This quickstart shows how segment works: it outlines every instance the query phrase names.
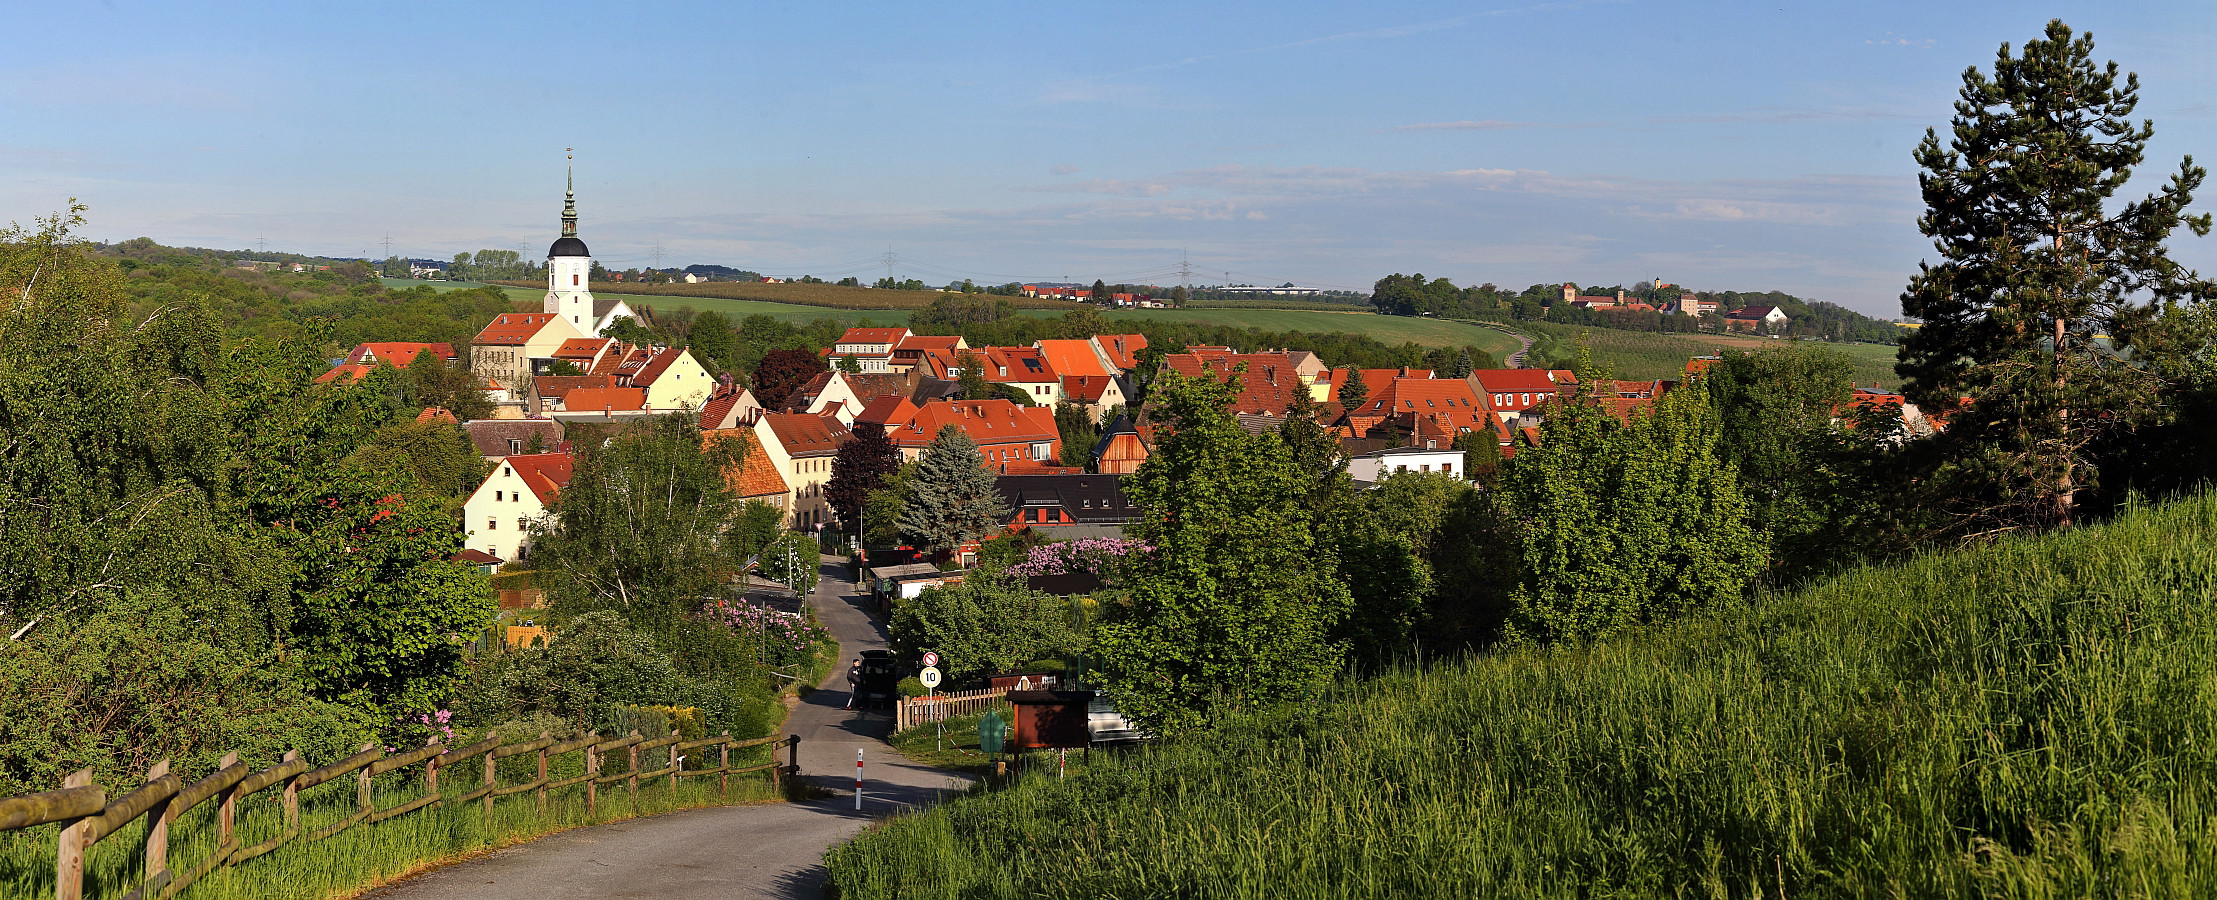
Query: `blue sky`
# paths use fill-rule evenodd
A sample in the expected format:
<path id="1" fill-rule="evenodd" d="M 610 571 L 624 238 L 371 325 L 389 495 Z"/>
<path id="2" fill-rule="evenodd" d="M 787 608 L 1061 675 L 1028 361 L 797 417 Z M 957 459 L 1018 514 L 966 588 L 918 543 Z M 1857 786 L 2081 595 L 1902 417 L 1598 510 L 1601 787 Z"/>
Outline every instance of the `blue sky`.
<path id="1" fill-rule="evenodd" d="M 1929 248 L 1913 227 L 1920 208 L 1909 151 L 1927 126 L 1944 125 L 1962 72 L 2059 17 L 2096 35 L 2098 53 L 2142 75 L 2142 107 L 2159 132 L 2135 189 L 2148 190 L 2187 152 L 2217 158 L 2217 3 L 1713 2 L 1099 4 L 181 4 L 115 0 L 16 10 L 0 92 L 0 219 L 29 220 L 77 196 L 91 206 L 88 235 L 344 255 L 395 253 L 442 258 L 491 246 L 540 255 L 557 230 L 564 147 L 576 147 L 583 237 L 612 266 L 717 262 L 788 274 L 880 276 L 889 246 L 900 276 L 943 282 L 1150 277 L 1189 257 L 1198 280 L 1361 288 L 1393 271 L 1519 286 L 1538 282 L 1627 283 L 1655 276 L 1704 289 L 1779 289 L 1891 316 L 1902 284 Z M 2177 238 L 2179 257 L 2217 271 L 2217 239 Z"/>

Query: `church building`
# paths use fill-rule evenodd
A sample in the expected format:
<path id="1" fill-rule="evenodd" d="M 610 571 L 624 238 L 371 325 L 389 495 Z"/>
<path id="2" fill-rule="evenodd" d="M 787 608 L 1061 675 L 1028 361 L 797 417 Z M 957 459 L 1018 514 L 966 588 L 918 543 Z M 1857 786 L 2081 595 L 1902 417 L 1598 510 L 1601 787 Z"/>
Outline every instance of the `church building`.
<path id="1" fill-rule="evenodd" d="M 586 244 L 578 237 L 578 216 L 574 204 L 574 173 L 568 182 L 560 238 L 551 245 L 547 259 L 548 291 L 543 302 L 543 313 L 559 315 L 581 334 L 593 337 L 604 336 L 607 328 L 618 317 L 638 317 L 622 299 L 598 300 L 591 294 L 589 285 L 593 262 Z"/>

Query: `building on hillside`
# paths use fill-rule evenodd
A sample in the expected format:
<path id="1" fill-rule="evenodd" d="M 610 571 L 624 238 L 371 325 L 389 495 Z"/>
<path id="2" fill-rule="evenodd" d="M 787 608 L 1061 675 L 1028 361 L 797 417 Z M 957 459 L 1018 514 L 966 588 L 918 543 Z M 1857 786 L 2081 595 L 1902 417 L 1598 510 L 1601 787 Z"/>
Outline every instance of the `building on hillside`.
<path id="1" fill-rule="evenodd" d="M 451 344 L 443 342 L 433 343 L 411 342 L 364 342 L 356 345 L 343 360 L 343 364 L 369 366 L 373 367 L 381 362 L 399 368 L 405 368 L 412 364 L 419 354 L 428 352 L 439 362 L 450 367 L 458 363 L 459 359 Z"/>
<path id="2" fill-rule="evenodd" d="M 970 348 L 965 339 L 959 335 L 949 336 L 937 336 L 908 334 L 894 344 L 888 364 L 888 370 L 895 373 L 905 373 L 913 371 L 923 364 L 927 357 L 938 360 L 945 366 L 958 365 L 955 361 Z"/>
<path id="3" fill-rule="evenodd" d="M 1310 389 L 1302 380 L 1295 362 L 1284 352 L 1244 354 L 1233 353 L 1227 348 L 1190 348 L 1186 353 L 1168 354 L 1163 357 L 1163 369 L 1188 377 L 1212 377 L 1228 382 L 1237 379 L 1240 389 L 1229 410 L 1235 414 L 1270 416 L 1282 420 Z"/>
<path id="4" fill-rule="evenodd" d="M 1757 332 L 1774 333 L 1783 332 L 1790 319 L 1778 307 L 1769 305 L 1754 305 L 1724 313 L 1725 324 L 1728 329 Z"/>
<path id="5" fill-rule="evenodd" d="M 751 427 L 703 430 L 704 447 L 720 439 L 740 440 L 747 449 L 733 465 L 727 467 L 724 472 L 727 483 L 742 502 L 761 502 L 783 511 L 790 509 L 791 490 L 784 480 L 777 464 Z"/>
<path id="6" fill-rule="evenodd" d="M 849 328 L 832 346 L 828 355 L 829 367 L 836 368 L 842 359 L 853 356 L 863 373 L 883 373 L 892 371 L 893 348 L 912 335 L 908 328 L 857 328 Z"/>
<path id="7" fill-rule="evenodd" d="M 524 419 L 484 419 L 465 422 L 462 426 L 480 455 L 497 461 L 509 456 L 563 451 L 564 447 L 564 430 L 561 423 L 547 418 L 528 418 Z"/>
<path id="8" fill-rule="evenodd" d="M 836 370 L 829 370 L 815 375 L 791 392 L 782 412 L 832 416 L 839 419 L 842 424 L 851 426 L 863 403 L 849 386 L 849 375 Z"/>
<path id="9" fill-rule="evenodd" d="M 550 247 L 547 258 L 548 289 L 542 303 L 542 313 L 557 316 L 569 324 L 578 336 L 602 336 L 617 318 L 638 318 L 621 298 L 598 300 L 591 295 L 589 281 L 593 265 L 589 249 L 578 236 L 578 218 L 574 198 L 574 176 L 567 185 L 560 237 Z"/>
<path id="10" fill-rule="evenodd" d="M 350 363 L 343 363 L 316 377 L 315 384 L 337 382 L 343 384 L 352 384 L 376 370 L 376 366 Z"/>
<path id="11" fill-rule="evenodd" d="M 1105 429 L 1101 439 L 1092 451 L 1093 470 L 1103 474 L 1133 474 L 1149 456 L 1149 449 L 1129 415 L 1121 415 Z"/>
<path id="12" fill-rule="evenodd" d="M 1006 386 L 1025 394 L 1035 404 L 1051 407 L 1060 400 L 1060 376 L 1050 365 L 1045 355 L 1033 347 L 985 347 L 978 353 L 983 369 L 982 374 L 989 383 Z"/>
<path id="13" fill-rule="evenodd" d="M 698 423 L 705 431 L 737 428 L 751 428 L 763 409 L 750 390 L 733 385 L 725 375 L 698 412 Z"/>
<path id="14" fill-rule="evenodd" d="M 1435 370 L 1404 367 L 1393 369 L 1359 369 L 1366 391 L 1374 393 L 1383 386 L 1395 380 L 1408 378 L 1431 379 L 1436 377 Z M 1326 376 L 1326 391 L 1324 400 L 1344 404 L 1340 397 L 1340 392 L 1348 379 L 1348 369 L 1330 369 Z"/>
<path id="15" fill-rule="evenodd" d="M 1085 538 L 1121 538 L 1126 525 L 1139 520 L 1139 510 L 1122 489 L 1122 475 L 1098 474 L 1012 475 L 998 476 L 994 483 L 1012 512 L 1005 528 L 1012 532 L 1029 529 L 1051 541 Z"/>
<path id="16" fill-rule="evenodd" d="M 1561 301 L 1566 304 L 1581 308 L 1610 308 L 1625 304 L 1625 292 L 1620 289 L 1615 292 L 1614 296 L 1600 295 L 1578 295 L 1578 287 L 1573 283 L 1564 283 L 1561 288 Z"/>
<path id="17" fill-rule="evenodd" d="M 1393 474 L 1408 472 L 1428 473 L 1433 472 L 1466 479 L 1463 453 L 1450 446 L 1441 448 L 1397 447 L 1375 450 L 1348 459 L 1348 474 L 1361 486 L 1371 485 Z"/>
<path id="18" fill-rule="evenodd" d="M 465 546 L 507 561 L 528 560 L 532 542 L 531 531 L 570 480 L 574 459 L 566 452 L 510 455 L 504 458 L 464 503 Z"/>
<path id="19" fill-rule="evenodd" d="M 1518 419 L 1527 411 L 1564 391 L 1575 388 L 1576 380 L 1554 370 L 1536 369 L 1482 369 L 1473 371 L 1465 380 L 1483 400 L 1492 413 L 1506 423 Z"/>
<path id="20" fill-rule="evenodd" d="M 1127 399 L 1119 377 L 1103 375 L 1075 376 L 1065 375 L 1060 379 L 1060 392 L 1062 401 L 1080 406 L 1086 409 L 1091 420 L 1097 423 L 1104 421 L 1112 414 L 1119 413 L 1124 409 Z"/>
<path id="21" fill-rule="evenodd" d="M 500 313 L 472 340 L 470 369 L 474 375 L 508 387 L 515 402 L 530 403 L 531 377 L 546 372 L 553 362 L 555 352 L 571 339 L 581 337 L 567 319 L 552 313 Z"/>
<path id="22" fill-rule="evenodd" d="M 952 425 L 961 429 L 979 446 L 983 464 L 1000 472 L 1003 466 L 1025 462 L 1053 464 L 1060 459 L 1061 439 L 1051 409 L 1043 407 L 1022 407 L 1003 398 L 977 401 L 938 401 L 914 407 L 912 413 L 893 404 L 890 414 L 904 417 L 880 423 L 906 460 L 917 459 L 945 426 Z"/>
<path id="23" fill-rule="evenodd" d="M 753 428 L 756 440 L 775 465 L 791 499 L 786 505 L 788 526 L 798 529 L 812 529 L 836 518 L 823 495 L 823 485 L 831 478 L 833 461 L 839 448 L 851 435 L 849 429 L 836 418 L 798 413 L 767 412 L 758 416 Z"/>
<path id="24" fill-rule="evenodd" d="M 1490 404 L 1475 392 L 1465 379 L 1398 378 L 1381 388 L 1374 388 L 1362 404 L 1348 409 L 1340 422 L 1352 436 L 1365 437 L 1382 425 L 1420 447 L 1425 440 L 1452 444 L 1454 436 L 1479 429 L 1492 430 L 1494 414 Z"/>

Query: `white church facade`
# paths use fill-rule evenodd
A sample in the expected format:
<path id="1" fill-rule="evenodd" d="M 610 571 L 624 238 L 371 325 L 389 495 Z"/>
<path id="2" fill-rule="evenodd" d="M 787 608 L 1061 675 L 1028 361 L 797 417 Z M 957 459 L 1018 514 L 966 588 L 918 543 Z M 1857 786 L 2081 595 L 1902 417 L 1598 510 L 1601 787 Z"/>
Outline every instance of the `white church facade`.
<path id="1" fill-rule="evenodd" d="M 596 337 L 605 336 L 606 329 L 619 317 L 636 318 L 636 313 L 621 299 L 598 300 L 590 293 L 590 278 L 593 262 L 589 249 L 578 236 L 573 174 L 567 186 L 561 236 L 551 245 L 547 259 L 548 291 L 544 298 L 542 312 L 559 315 L 581 334 Z"/>

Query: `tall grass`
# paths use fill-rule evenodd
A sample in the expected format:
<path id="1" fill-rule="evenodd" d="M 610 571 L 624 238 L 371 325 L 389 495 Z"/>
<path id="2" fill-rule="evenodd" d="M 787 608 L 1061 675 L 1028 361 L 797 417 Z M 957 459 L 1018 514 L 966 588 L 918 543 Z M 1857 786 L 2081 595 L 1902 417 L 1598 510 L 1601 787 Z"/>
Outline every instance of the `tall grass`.
<path id="1" fill-rule="evenodd" d="M 673 788 L 664 778 L 643 785 L 634 800 L 624 784 L 601 785 L 594 814 L 586 814 L 583 786 L 551 792 L 543 815 L 532 792 L 497 798 L 489 820 L 480 802 L 450 803 L 373 824 L 358 824 L 321 841 L 307 842 L 305 834 L 354 813 L 357 785 L 352 775 L 302 792 L 299 803 L 302 838 L 230 869 L 218 869 L 178 895 L 187 900 L 300 900 L 348 895 L 440 861 L 520 842 L 565 829 L 691 808 L 774 799 L 767 771 L 731 776 L 729 798 L 719 795 L 715 775 L 683 779 Z M 55 826 L 0 833 L 0 898 L 53 897 Z M 144 818 L 96 845 L 88 856 L 85 898 L 120 898 L 136 885 L 143 870 Z M 208 801 L 181 816 L 171 827 L 170 866 L 179 874 L 206 858 L 216 846 L 216 801 Z M 237 832 L 241 846 L 251 846 L 282 831 L 281 789 L 272 788 L 241 802 Z M 389 808 L 422 796 L 422 766 L 373 779 L 377 808 Z M 481 785 L 481 757 L 440 773 L 440 793 L 450 800 Z M 500 760 L 500 784 L 526 783 L 536 776 L 536 756 L 526 755 Z M 550 779 L 581 775 L 580 753 L 558 756 L 550 765 Z M 734 767 L 768 762 L 769 748 L 757 746 L 732 753 Z M 642 753 L 642 771 L 663 767 L 667 750 Z M 604 758 L 603 773 L 624 771 L 621 752 Z M 706 760 L 687 760 L 686 766 L 714 765 L 713 749 Z"/>
<path id="2" fill-rule="evenodd" d="M 830 854 L 830 874 L 842 897 L 1783 897 L 2217 897 L 2217 500 L 2206 495 L 2075 531 L 1852 572 L 1803 591 L 1585 648 L 1504 652 L 1344 687 L 1331 699 L 1222 723 L 1218 730 L 1103 760 L 1061 782 L 1042 777 L 887 824 Z"/>

